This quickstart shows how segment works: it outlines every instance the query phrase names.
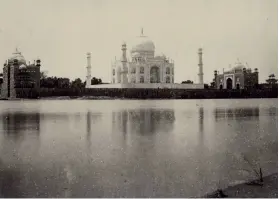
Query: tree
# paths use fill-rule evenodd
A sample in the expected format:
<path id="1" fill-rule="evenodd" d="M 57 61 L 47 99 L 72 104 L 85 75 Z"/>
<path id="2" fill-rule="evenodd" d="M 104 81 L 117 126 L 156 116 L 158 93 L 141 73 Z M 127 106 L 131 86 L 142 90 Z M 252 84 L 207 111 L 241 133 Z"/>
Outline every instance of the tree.
<path id="1" fill-rule="evenodd" d="M 210 88 L 215 88 L 216 84 L 215 81 L 212 81 L 210 84 Z"/>
<path id="2" fill-rule="evenodd" d="M 93 85 L 102 84 L 102 80 L 95 77 L 94 76 L 91 80 L 91 84 Z"/>
<path id="3" fill-rule="evenodd" d="M 47 78 L 46 72 L 42 71 L 40 73 L 40 79 L 44 79 Z"/>
<path id="4" fill-rule="evenodd" d="M 189 80 L 185 81 L 182 81 L 182 84 L 193 84 L 193 81 Z"/>
<path id="5" fill-rule="evenodd" d="M 69 78 L 55 77 L 47 77 L 40 80 L 40 87 L 43 88 L 69 88 L 70 86 L 70 82 Z"/>
<path id="6" fill-rule="evenodd" d="M 84 84 L 80 78 L 79 78 L 75 79 L 75 80 L 71 82 L 71 87 L 74 88 L 80 88 L 78 89 L 83 88 L 84 88 L 85 85 Z"/>
<path id="7" fill-rule="evenodd" d="M 58 88 L 69 88 L 70 86 L 70 82 L 69 78 L 58 78 L 57 80 Z"/>

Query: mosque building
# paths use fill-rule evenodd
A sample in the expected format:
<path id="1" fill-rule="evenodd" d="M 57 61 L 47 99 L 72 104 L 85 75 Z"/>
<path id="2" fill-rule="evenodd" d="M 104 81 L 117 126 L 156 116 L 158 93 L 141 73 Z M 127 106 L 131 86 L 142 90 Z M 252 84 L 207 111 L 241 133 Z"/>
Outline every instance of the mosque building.
<path id="1" fill-rule="evenodd" d="M 219 74 L 215 69 L 214 74 L 215 87 L 218 89 L 239 89 L 252 88 L 259 84 L 259 73 L 257 68 L 256 67 L 252 73 L 252 71 L 250 67 L 249 69 L 247 62 L 246 64 L 242 64 L 238 59 L 234 66 L 232 69 L 225 71 L 224 70 L 222 74 Z"/>
<path id="2" fill-rule="evenodd" d="M 155 46 L 152 40 L 150 40 L 147 36 L 143 34 L 143 29 L 141 35 L 136 38 L 136 44 L 132 46 L 130 52 L 131 60 L 129 61 L 127 57 L 127 44 L 125 43 L 122 44 L 122 55 L 120 59 L 115 59 L 111 66 L 111 83 L 109 84 L 91 85 L 91 55 L 89 52 L 87 55 L 87 67 L 86 88 L 169 88 L 192 89 L 204 89 L 203 78 L 202 49 L 199 49 L 199 75 L 199 84 L 180 84 L 174 83 L 175 78 L 174 69 L 175 66 L 174 61 L 168 58 L 163 54 L 159 55 L 155 55 Z"/>
<path id="3" fill-rule="evenodd" d="M 1 85 L 1 98 L 22 98 L 27 97 L 34 98 L 38 97 L 40 86 L 40 71 L 41 61 L 38 59 L 31 64 L 29 63 L 27 64 L 25 59 L 21 52 L 20 53 L 17 48 L 16 50 L 8 60 L 4 63 L 3 72 L 3 81 Z"/>

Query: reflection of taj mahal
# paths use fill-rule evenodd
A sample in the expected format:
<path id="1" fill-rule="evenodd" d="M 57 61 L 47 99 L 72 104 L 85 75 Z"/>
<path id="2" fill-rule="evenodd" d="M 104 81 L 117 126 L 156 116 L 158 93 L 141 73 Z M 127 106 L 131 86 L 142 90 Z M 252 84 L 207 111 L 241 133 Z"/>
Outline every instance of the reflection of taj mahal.
<path id="1" fill-rule="evenodd" d="M 141 135 L 151 135 L 160 132 L 165 132 L 167 133 L 172 131 L 174 127 L 175 115 L 174 110 L 170 109 L 156 110 L 158 109 L 134 109 L 132 110 L 125 110 L 116 112 L 112 112 L 112 117 L 113 131 L 117 131 L 125 133 L 130 132 L 130 133 L 134 132 Z"/>
<path id="2" fill-rule="evenodd" d="M 168 58 L 163 54 L 155 55 L 155 46 L 153 42 L 148 37 L 144 35 L 142 29 L 141 35 L 137 37 L 135 43 L 130 50 L 131 60 L 127 59 L 127 47 L 126 43 L 123 43 L 121 48 L 122 52 L 121 58 L 117 60 L 116 57 L 111 66 L 111 84 L 97 85 L 91 85 L 91 57 L 89 53 L 87 56 L 88 61 L 87 72 L 87 82 L 86 87 L 89 88 L 156 88 L 181 88 L 200 89 L 204 88 L 203 82 L 202 63 L 202 58 L 201 60 L 202 52 L 200 48 L 199 53 L 200 60 L 199 67 L 199 74 L 200 80 L 199 84 L 178 84 L 174 83 L 175 74 L 174 73 L 174 61 Z"/>

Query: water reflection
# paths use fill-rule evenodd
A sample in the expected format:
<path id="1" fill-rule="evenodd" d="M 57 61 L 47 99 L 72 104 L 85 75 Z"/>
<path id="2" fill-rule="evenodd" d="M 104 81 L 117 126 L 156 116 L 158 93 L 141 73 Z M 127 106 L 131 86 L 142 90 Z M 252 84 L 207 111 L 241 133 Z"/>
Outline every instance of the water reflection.
<path id="1" fill-rule="evenodd" d="M 90 108 L 88 104 L 72 100 L 67 107 L 63 107 L 64 101 L 51 102 L 47 101 L 37 101 L 24 106 L 20 103 L 17 108 L 24 111 L 18 113 L 15 108 L 6 113 L 6 106 L 0 104 L 0 158 L 4 164 L 0 163 L 0 197 L 171 197 L 192 197 L 202 195 L 215 189 L 215 185 L 220 180 L 224 187 L 237 180 L 247 180 L 247 176 L 238 173 L 238 169 L 246 168 L 246 163 L 237 158 L 239 154 L 244 153 L 253 160 L 260 157 L 262 166 L 266 175 L 276 171 L 278 166 L 277 129 L 277 101 L 264 104 L 267 100 L 258 100 L 254 102 L 248 102 L 246 108 L 241 108 L 230 101 L 201 101 L 177 100 L 173 102 L 175 106 L 170 107 L 169 102 L 159 100 L 150 102 L 146 101 L 113 101 L 113 109 L 101 107 L 111 107 L 111 101 L 94 101 L 94 108 Z M 19 142 L 12 139 L 16 136 L 23 135 Z M 78 107 L 78 110 L 69 109 L 69 107 Z M 227 108 L 219 108 L 226 107 L 228 103 L 233 104 Z M 34 103 L 40 103 L 40 108 Z"/>
<path id="2" fill-rule="evenodd" d="M 252 119 L 259 119 L 260 112 L 259 107 L 254 107 L 250 108 L 216 108 L 214 112 L 215 118 L 216 122 L 217 121 L 221 119 L 235 120 Z"/>
<path id="3" fill-rule="evenodd" d="M 17 197 L 23 197 L 23 192 L 19 189 L 21 188 L 20 183 L 22 179 L 21 173 L 20 173 L 19 169 L 15 168 L 8 167 L 0 162 L 0 185 L 1 190 L 0 193 L 0 197 L 8 198 Z"/>
<path id="4" fill-rule="evenodd" d="M 125 141 L 126 140 L 128 128 L 128 111 L 126 110 L 122 110 L 124 111 L 116 112 L 112 112 L 112 125 L 113 131 L 117 129 L 118 132 L 122 132 L 123 133 L 123 137 Z"/>
<path id="5" fill-rule="evenodd" d="M 91 111 L 87 111 L 86 116 L 86 138 L 87 146 L 90 147 L 91 145 L 92 129 L 93 131 L 92 127 L 92 123 L 95 124 L 99 121 L 101 120 L 102 114 L 100 113 L 92 113 Z"/>
<path id="6" fill-rule="evenodd" d="M 23 134 L 25 133 L 30 133 L 34 134 L 39 135 L 40 131 L 40 114 L 38 113 L 34 113 L 14 112 L 6 112 L 1 115 L 0 116 L 3 126 L 4 133 L 8 136 L 12 136 L 17 139 L 18 138 L 25 135 Z"/>
<path id="7" fill-rule="evenodd" d="M 2 153 L 0 157 L 0 197 L 23 197 L 25 193 L 21 190 L 22 188 L 22 182 L 26 176 L 21 173 L 24 160 L 28 161 L 27 160 L 27 156 L 36 155 L 38 150 L 39 142 L 36 138 L 39 138 L 40 132 L 40 114 L 36 112 L 32 113 L 28 112 L 15 112 L 10 111 L 1 113 L 0 118 L 0 133 L 3 129 L 4 139 L 2 140 L 0 148 Z M 20 161 L 20 166 L 17 164 L 13 164 L 8 161 Z M 6 154 L 12 152 L 12 158 L 7 158 Z M 32 137 L 36 139 L 35 141 L 29 138 Z M 25 146 L 32 147 L 29 149 Z M 21 154 L 29 154 L 25 156 Z M 23 151 L 27 149 L 29 151 Z"/>
<path id="8" fill-rule="evenodd" d="M 48 120 L 58 122 L 68 122 L 66 121 L 70 119 L 70 114 L 66 113 L 40 113 L 40 119 L 43 120 Z"/>
<path id="9" fill-rule="evenodd" d="M 201 107 L 199 109 L 199 139 L 201 144 L 203 145 L 204 137 L 204 109 L 205 108 Z"/>
<path id="10" fill-rule="evenodd" d="M 205 150 L 206 150 L 205 147 L 206 143 L 204 139 L 205 139 L 204 130 L 204 108 L 202 104 L 200 108 L 199 106 L 198 115 L 198 146 L 196 149 L 197 154 L 196 157 L 196 161 L 199 162 L 199 163 L 196 168 L 199 172 L 197 172 L 197 181 L 205 181 L 204 174 L 205 172 L 206 174 L 206 168 L 202 166 L 204 164 L 205 160 L 203 155 Z M 202 187 L 200 187 L 200 183 L 199 182 L 196 186 L 197 188 L 202 189 Z"/>
<path id="11" fill-rule="evenodd" d="M 270 116 L 277 116 L 278 114 L 278 108 L 276 107 L 271 107 L 267 109 L 267 114 Z"/>
<path id="12" fill-rule="evenodd" d="M 87 127 L 87 140 L 90 139 L 91 139 L 91 113 L 89 112 L 87 112 L 87 117 L 86 121 Z"/>
<path id="13" fill-rule="evenodd" d="M 167 133 L 172 131 L 174 127 L 175 115 L 174 110 L 170 109 L 159 110 L 157 109 L 137 109 L 133 110 L 124 110 L 117 112 L 112 112 L 112 127 L 114 132 L 116 130 L 123 133 L 124 139 L 127 135 L 128 131 L 136 133 L 140 135 L 152 135 L 158 132 L 162 132 Z"/>

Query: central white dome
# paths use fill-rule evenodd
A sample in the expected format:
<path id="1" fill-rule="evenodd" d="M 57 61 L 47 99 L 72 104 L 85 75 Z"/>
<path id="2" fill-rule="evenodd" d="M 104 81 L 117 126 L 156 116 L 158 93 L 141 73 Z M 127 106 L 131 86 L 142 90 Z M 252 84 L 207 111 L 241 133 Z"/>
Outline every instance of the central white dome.
<path id="1" fill-rule="evenodd" d="M 131 53 L 138 52 L 154 52 L 155 50 L 155 46 L 152 40 L 151 40 L 146 36 L 142 35 L 138 37 L 137 37 L 135 42 L 134 43 L 133 47 L 132 45 Z"/>

